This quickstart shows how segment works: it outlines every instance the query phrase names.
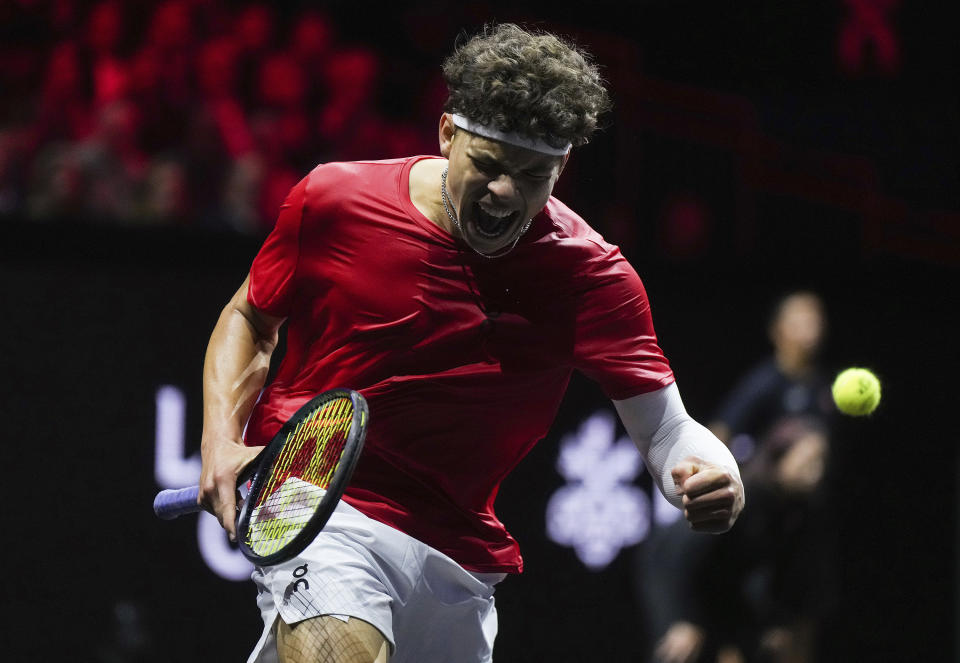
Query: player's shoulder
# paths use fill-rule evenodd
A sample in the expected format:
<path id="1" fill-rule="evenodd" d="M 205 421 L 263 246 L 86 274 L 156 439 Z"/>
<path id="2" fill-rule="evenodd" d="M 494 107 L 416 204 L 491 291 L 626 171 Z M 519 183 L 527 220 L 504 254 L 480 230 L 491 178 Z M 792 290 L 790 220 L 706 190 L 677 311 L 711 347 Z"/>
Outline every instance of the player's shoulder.
<path id="1" fill-rule="evenodd" d="M 551 197 L 525 237 L 519 254 L 526 265 L 531 265 L 539 275 L 538 282 L 548 281 L 557 285 L 566 284 L 574 286 L 572 292 L 583 292 L 602 283 L 625 283 L 633 287 L 639 280 L 636 271 L 625 258 L 619 248 L 607 241 L 577 213 L 555 197 Z"/>
<path id="2" fill-rule="evenodd" d="M 323 162 L 314 167 L 305 178 L 307 199 L 315 203 L 328 202 L 365 192 L 373 194 L 386 189 L 395 189 L 402 170 L 415 157 L 397 158 L 398 159 Z"/>
<path id="3" fill-rule="evenodd" d="M 541 228 L 541 235 L 554 250 L 558 250 L 578 258 L 614 254 L 619 254 L 618 248 L 608 242 L 578 214 L 560 200 L 551 196 L 542 213 L 546 226 Z"/>
<path id="4" fill-rule="evenodd" d="M 395 168 L 401 168 L 410 161 L 420 157 L 405 157 L 400 158 L 373 160 L 335 161 L 319 163 L 311 172 L 323 175 L 350 174 L 373 171 L 383 172 L 388 169 Z"/>
<path id="5" fill-rule="evenodd" d="M 342 161 L 323 162 L 314 167 L 307 176 L 311 184 L 327 184 L 334 183 L 348 185 L 352 184 L 360 188 L 365 181 L 371 179 L 381 179 L 392 171 L 400 172 L 404 165 L 416 157 L 379 160 Z"/>

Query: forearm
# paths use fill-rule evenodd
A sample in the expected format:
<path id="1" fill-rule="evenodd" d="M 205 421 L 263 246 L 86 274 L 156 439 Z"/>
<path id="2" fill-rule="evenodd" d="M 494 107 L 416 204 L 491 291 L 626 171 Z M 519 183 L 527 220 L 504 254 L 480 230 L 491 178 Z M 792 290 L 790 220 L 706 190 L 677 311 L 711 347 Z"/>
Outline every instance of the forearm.
<path id="1" fill-rule="evenodd" d="M 671 475 L 672 470 L 681 460 L 692 457 L 726 468 L 742 486 L 738 466 L 729 449 L 706 428 L 691 418 L 684 408 L 675 383 L 656 391 L 614 403 L 628 432 L 644 458 L 650 472 L 665 497 L 678 508 L 682 508 L 682 497 L 678 492 Z"/>
<path id="2" fill-rule="evenodd" d="M 201 505 L 215 515 L 231 537 L 235 536 L 236 483 L 238 475 L 256 454 L 258 450 L 245 447 L 242 440 L 242 431 L 265 382 L 272 353 L 277 343 L 277 332 L 282 321 L 259 312 L 247 302 L 247 281 L 220 314 L 208 345 L 203 369 L 204 421 L 201 443 L 202 467 L 198 500 Z"/>
<path id="3" fill-rule="evenodd" d="M 277 325 L 256 316 L 246 301 L 246 282 L 223 310 L 211 336 L 206 352 L 203 370 L 203 411 L 204 445 L 216 441 L 239 441 L 245 424 L 264 384 L 269 370 L 270 360 L 277 343 Z"/>

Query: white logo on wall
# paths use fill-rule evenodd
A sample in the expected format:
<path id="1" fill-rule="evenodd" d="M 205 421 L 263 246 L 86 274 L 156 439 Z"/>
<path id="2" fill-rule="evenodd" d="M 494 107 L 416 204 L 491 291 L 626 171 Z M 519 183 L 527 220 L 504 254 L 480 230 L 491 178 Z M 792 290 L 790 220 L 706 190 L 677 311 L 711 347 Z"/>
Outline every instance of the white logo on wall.
<path id="1" fill-rule="evenodd" d="M 626 435 L 618 439 L 615 416 L 608 411 L 601 410 L 588 417 L 576 432 L 563 436 L 556 468 L 569 483 L 555 492 L 547 504 L 547 534 L 556 543 L 573 548 L 581 561 L 591 570 L 600 571 L 613 561 L 622 548 L 641 542 L 648 534 L 652 517 L 655 522 L 665 524 L 677 519 L 681 514 L 654 488 L 653 507 L 651 515 L 651 499 L 642 489 L 632 483 L 644 468 L 643 461 L 632 441 Z"/>
<path id="2" fill-rule="evenodd" d="M 182 391 L 174 386 L 167 385 L 159 388 L 156 393 L 155 478 L 161 488 L 178 488 L 198 484 L 201 468 L 199 453 L 185 456 L 186 399 Z M 198 518 L 198 544 L 201 555 L 208 566 L 221 577 L 235 581 L 248 580 L 253 569 L 252 564 L 235 548 L 231 546 L 224 531 L 215 517 L 203 511 Z"/>

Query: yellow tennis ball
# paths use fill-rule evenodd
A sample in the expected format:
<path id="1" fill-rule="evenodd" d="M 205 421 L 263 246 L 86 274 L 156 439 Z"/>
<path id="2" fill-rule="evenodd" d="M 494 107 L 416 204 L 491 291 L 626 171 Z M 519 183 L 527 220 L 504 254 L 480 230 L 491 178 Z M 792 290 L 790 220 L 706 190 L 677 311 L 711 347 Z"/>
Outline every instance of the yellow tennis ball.
<path id="1" fill-rule="evenodd" d="M 861 416 L 872 413 L 879 404 L 881 397 L 881 387 L 880 382 L 874 373 L 864 368 L 848 368 L 838 374 L 832 386 L 832 393 L 835 404 L 840 411 L 848 415 Z"/>

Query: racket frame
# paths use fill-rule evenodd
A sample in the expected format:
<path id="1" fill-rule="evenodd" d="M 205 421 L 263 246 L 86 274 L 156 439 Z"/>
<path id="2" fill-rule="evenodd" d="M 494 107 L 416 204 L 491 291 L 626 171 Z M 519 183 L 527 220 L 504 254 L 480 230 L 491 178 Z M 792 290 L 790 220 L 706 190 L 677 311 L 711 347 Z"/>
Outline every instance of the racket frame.
<path id="1" fill-rule="evenodd" d="M 366 400 L 358 392 L 348 389 L 332 389 L 315 397 L 303 405 L 283 426 L 257 458 L 253 465 L 256 469 L 252 477 L 249 491 L 237 517 L 237 540 L 240 551 L 249 560 L 260 567 L 281 563 L 295 556 L 308 546 L 323 528 L 337 506 L 359 460 L 365 437 L 369 414 Z M 348 436 L 344 442 L 341 458 L 318 507 L 302 530 L 283 547 L 267 555 L 258 555 L 247 542 L 250 520 L 258 496 L 268 478 L 261 470 L 271 466 L 276 458 L 283 450 L 288 437 L 298 425 L 324 403 L 339 398 L 349 398 L 352 402 L 353 414 Z"/>

